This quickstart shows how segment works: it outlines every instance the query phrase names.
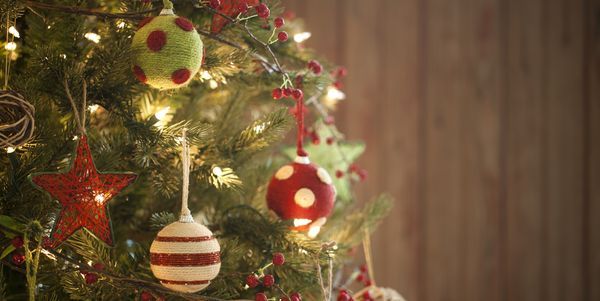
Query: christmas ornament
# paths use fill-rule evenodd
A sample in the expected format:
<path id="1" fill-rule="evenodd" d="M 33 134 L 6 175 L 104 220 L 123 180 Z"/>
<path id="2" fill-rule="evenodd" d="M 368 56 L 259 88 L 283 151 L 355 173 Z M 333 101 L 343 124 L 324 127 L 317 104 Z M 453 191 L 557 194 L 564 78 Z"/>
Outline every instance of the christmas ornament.
<path id="1" fill-rule="evenodd" d="M 35 109 L 32 104 L 26 101 L 22 95 L 14 91 L 6 90 L 0 90 L 0 148 L 17 148 L 31 141 L 32 140 L 35 127 L 35 121 L 34 119 Z"/>
<path id="2" fill-rule="evenodd" d="M 248 9 L 249 6 L 254 7 L 260 4 L 259 0 L 224 0 L 220 2 L 220 7 L 217 9 L 218 13 L 215 13 L 212 18 L 211 29 L 211 33 L 220 33 L 222 29 L 229 21 L 225 16 L 232 18 L 236 17 L 241 13 L 245 13 Z"/>
<path id="3" fill-rule="evenodd" d="M 182 158 L 183 174 L 182 207 L 180 220 L 168 225 L 160 231 L 150 247 L 150 255 L 151 269 L 155 277 L 166 287 L 175 291 L 191 293 L 199 291 L 207 287 L 218 274 L 220 269 L 220 245 L 208 228 L 194 221 L 188 208 L 189 164 L 189 148 L 186 141 L 185 128 L 182 141 L 183 147 Z"/>
<path id="4" fill-rule="evenodd" d="M 113 239 L 111 225 L 107 206 L 109 201 L 123 189 L 132 183 L 138 177 L 132 173 L 100 173 L 95 167 L 84 129 L 85 119 L 81 119 L 74 102 L 68 89 L 68 85 L 65 80 L 65 87 L 81 134 L 75 151 L 74 158 L 68 171 L 60 173 L 38 173 L 30 175 L 30 179 L 35 186 L 46 192 L 59 201 L 62 207 L 54 225 L 49 239 L 45 245 L 49 248 L 55 248 L 67 239 L 79 229 L 85 229 L 107 244 L 113 246 Z M 83 91 L 83 105 L 81 111 L 85 117 L 86 102 L 85 97 L 85 81 Z"/>
<path id="5" fill-rule="evenodd" d="M 203 56 L 203 44 L 192 22 L 173 13 L 171 1 L 165 1 L 165 8 L 161 12 L 159 16 L 146 18 L 140 22 L 138 31 L 134 35 L 132 43 L 133 57 L 133 71 L 138 80 L 160 90 L 177 88 L 187 85 L 200 68 Z"/>
<path id="6" fill-rule="evenodd" d="M 269 184 L 266 197 L 268 207 L 284 220 L 293 220 L 295 229 L 301 231 L 308 230 L 309 237 L 315 237 L 326 222 L 333 209 L 336 192 L 335 188 L 332 184 L 332 179 L 326 170 L 310 163 L 309 157 L 303 147 L 304 122 L 303 92 L 297 89 L 292 91 L 292 95 L 297 99 L 296 116 L 298 127 L 296 157 L 294 162 L 280 168 L 272 178 Z"/>

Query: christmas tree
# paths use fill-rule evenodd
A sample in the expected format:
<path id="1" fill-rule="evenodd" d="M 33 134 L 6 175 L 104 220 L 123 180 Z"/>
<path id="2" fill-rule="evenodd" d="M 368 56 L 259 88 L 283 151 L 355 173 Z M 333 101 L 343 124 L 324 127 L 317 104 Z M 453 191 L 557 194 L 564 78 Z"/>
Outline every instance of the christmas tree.
<path id="1" fill-rule="evenodd" d="M 365 178 L 366 173 L 353 163 L 365 148 L 361 143 L 347 141 L 335 125 L 333 115 L 337 102 L 345 96 L 341 90 L 346 69 L 323 60 L 302 44 L 310 35 L 279 1 L 239 0 L 88 0 L 4 0 L 0 3 L 3 68 L 0 96 L 0 237 L 1 256 L 0 300 L 401 300 L 392 291 L 376 287 L 370 262 L 369 236 L 392 204 L 387 196 L 377 196 L 366 202 L 355 199 L 351 187 Z M 366 260 L 359 253 L 362 244 Z"/>

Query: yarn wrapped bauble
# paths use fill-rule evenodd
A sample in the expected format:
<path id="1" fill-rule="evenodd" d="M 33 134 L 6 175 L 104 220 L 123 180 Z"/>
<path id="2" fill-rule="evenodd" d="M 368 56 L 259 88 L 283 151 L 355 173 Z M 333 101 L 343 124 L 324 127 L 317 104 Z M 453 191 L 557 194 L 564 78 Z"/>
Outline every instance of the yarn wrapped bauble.
<path id="1" fill-rule="evenodd" d="M 335 187 L 332 184 L 332 179 L 326 170 L 311 163 L 307 157 L 302 156 L 298 156 L 294 162 L 284 166 L 279 169 L 272 178 L 269 184 L 266 197 L 268 206 L 273 211 L 281 218 L 285 220 L 293 219 L 296 230 L 302 231 L 309 230 L 309 236 L 316 236 L 321 226 L 327 221 L 327 217 L 331 214 L 334 205 L 336 193 Z"/>
<path id="2" fill-rule="evenodd" d="M 133 57 L 133 72 L 140 81 L 161 90 L 178 88 L 187 85 L 200 68 L 203 56 L 203 44 L 198 33 L 194 27 L 193 23 L 185 18 L 174 15 L 170 9 L 164 9 L 159 16 L 146 18 L 140 22 L 138 31 L 134 35 L 132 43 Z"/>
<path id="3" fill-rule="evenodd" d="M 17 92 L 9 90 L 0 90 L 0 148 L 15 148 L 23 145 L 31 141 L 35 127 L 34 125 L 35 121 L 34 119 L 35 109 L 33 105 L 26 101 L 24 97 Z"/>
<path id="4" fill-rule="evenodd" d="M 150 247 L 150 255 L 151 269 L 155 277 L 166 287 L 175 291 L 190 293 L 200 291 L 209 285 L 211 280 L 218 275 L 220 268 L 220 245 L 209 229 L 202 225 L 194 222 L 184 222 L 178 221 L 168 225 L 160 231 Z"/>

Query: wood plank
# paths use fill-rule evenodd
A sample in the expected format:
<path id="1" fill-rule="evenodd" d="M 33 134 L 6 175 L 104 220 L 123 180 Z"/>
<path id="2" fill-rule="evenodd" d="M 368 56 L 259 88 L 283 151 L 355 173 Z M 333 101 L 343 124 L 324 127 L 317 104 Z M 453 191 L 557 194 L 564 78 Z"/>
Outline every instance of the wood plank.
<path id="1" fill-rule="evenodd" d="M 382 132 L 382 149 L 372 149 L 370 155 L 378 158 L 376 170 L 370 171 L 379 173 L 378 178 L 383 180 L 381 191 L 370 191 L 371 195 L 387 192 L 393 195 L 395 199 L 394 209 L 378 229 L 374 236 L 374 256 L 376 267 L 377 285 L 396 288 L 408 300 L 422 300 L 419 292 L 422 276 L 422 210 L 419 198 L 419 183 L 422 179 L 420 170 L 422 162 L 419 138 L 421 132 L 419 118 L 422 114 L 422 98 L 420 82 L 423 78 L 421 66 L 423 51 L 420 44 L 420 5 L 418 0 L 380 1 L 383 8 L 382 19 L 375 21 L 383 24 L 383 36 L 380 44 L 382 59 L 379 66 L 382 77 L 379 86 L 379 95 L 371 97 L 369 101 L 380 108 L 381 117 L 374 126 Z"/>
<path id="2" fill-rule="evenodd" d="M 559 300 L 582 300 L 584 295 L 584 286 L 582 258 L 584 241 L 583 195 L 584 181 L 583 175 L 584 133 L 583 122 L 584 118 L 582 85 L 583 81 L 583 27 L 584 11 L 582 1 L 570 1 L 555 0 L 546 2 L 545 16 L 546 24 L 545 64 L 547 69 L 545 75 L 544 97 L 547 101 L 545 124 L 547 130 L 545 140 L 546 154 L 545 163 L 547 167 L 545 179 L 547 192 L 545 200 L 547 218 L 545 226 L 547 230 L 546 253 L 546 268 L 544 272 L 545 289 L 543 299 L 548 301 Z"/>
<path id="3" fill-rule="evenodd" d="M 461 159 L 461 120 L 465 96 L 463 86 L 466 80 L 466 74 L 464 66 L 463 47 L 460 38 L 461 32 L 462 6 L 442 0 L 429 0 L 426 7 L 427 13 L 425 28 L 426 41 L 425 92 L 424 102 L 425 108 L 425 134 L 424 202 L 424 226 L 425 230 L 424 255 L 424 281 L 423 300 L 439 300 L 452 301 L 464 300 L 466 289 L 464 278 L 466 236 L 460 224 L 464 214 L 462 179 L 464 175 Z"/>
<path id="4" fill-rule="evenodd" d="M 462 13 L 460 26 L 461 52 L 465 75 L 462 84 L 462 99 L 460 107 L 460 132 L 461 154 L 460 159 L 463 175 L 460 181 L 463 206 L 460 218 L 464 252 L 458 255 L 464 257 L 464 294 L 462 300 L 474 301 L 483 300 L 493 301 L 504 300 L 505 284 L 504 261 L 504 241 L 505 210 L 502 187 L 501 146 L 501 125 L 505 96 L 505 48 L 503 31 L 504 11 L 499 0 L 467 0 L 461 1 Z"/>
<path id="5" fill-rule="evenodd" d="M 338 1 L 303 0 L 305 8 L 305 13 L 302 17 L 305 21 L 307 30 L 312 34 L 311 38 L 306 42 L 306 45 L 317 50 L 317 55 L 337 64 L 340 57 L 339 52 L 343 36 L 339 35 L 339 27 L 343 26 L 342 21 L 340 7 Z"/>
<path id="6" fill-rule="evenodd" d="M 584 49 L 587 49 L 587 92 L 587 101 L 586 105 L 588 130 L 586 139 L 588 148 L 587 167 L 587 205 L 586 209 L 589 209 L 587 218 L 588 226 L 587 234 L 588 248 L 584 264 L 588 269 L 587 273 L 586 286 L 588 290 L 588 301 L 600 300 L 600 258 L 600 184 L 600 140 L 597 138 L 600 137 L 600 98 L 600 0 L 588 1 L 587 13 L 587 42 Z"/>
<path id="7" fill-rule="evenodd" d="M 545 104 L 543 79 L 545 70 L 543 57 L 544 43 L 543 5 L 545 0 L 525 1 L 511 0 L 508 4 L 508 31 L 507 35 L 508 57 L 508 96 L 506 130 L 506 170 L 507 232 L 508 236 L 507 247 L 508 288 L 507 293 L 508 300 L 523 301 L 542 301 L 544 253 L 544 208 L 545 204 L 544 159 L 545 155 L 544 142 L 544 112 Z"/>

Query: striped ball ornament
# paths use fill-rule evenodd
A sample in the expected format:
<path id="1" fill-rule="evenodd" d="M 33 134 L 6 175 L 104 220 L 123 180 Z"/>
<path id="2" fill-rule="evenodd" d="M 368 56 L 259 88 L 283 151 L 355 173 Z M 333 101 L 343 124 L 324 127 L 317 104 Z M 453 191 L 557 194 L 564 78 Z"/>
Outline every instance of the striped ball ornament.
<path id="1" fill-rule="evenodd" d="M 174 291 L 190 293 L 199 291 L 207 287 L 218 274 L 220 269 L 220 245 L 209 229 L 202 225 L 194 222 L 182 222 L 178 221 L 167 226 L 160 231 L 150 247 L 150 255 L 151 269 L 155 277 L 166 287 Z"/>

